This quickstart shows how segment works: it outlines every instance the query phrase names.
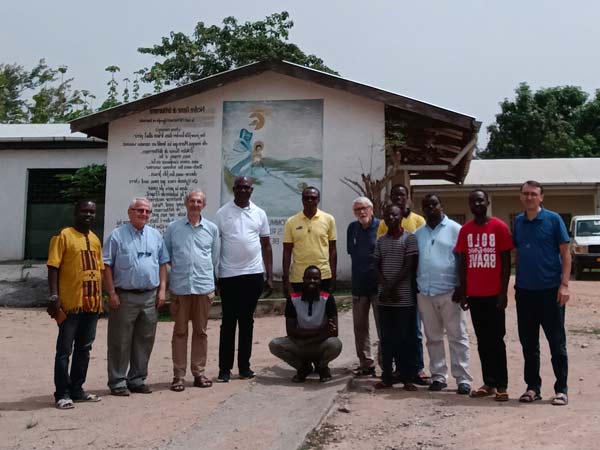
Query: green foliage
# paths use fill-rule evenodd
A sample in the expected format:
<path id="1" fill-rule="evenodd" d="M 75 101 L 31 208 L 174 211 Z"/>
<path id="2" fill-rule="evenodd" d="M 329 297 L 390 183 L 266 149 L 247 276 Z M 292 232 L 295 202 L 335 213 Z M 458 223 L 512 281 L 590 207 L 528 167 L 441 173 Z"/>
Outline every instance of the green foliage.
<path id="1" fill-rule="evenodd" d="M 165 59 L 161 62 L 156 62 L 144 75 L 144 81 L 154 83 L 155 91 L 163 85 L 175 84 L 179 85 L 257 61 L 272 60 L 285 60 L 323 71 L 336 74 L 333 70 L 327 67 L 322 60 L 314 55 L 307 55 L 296 45 L 289 42 L 289 31 L 294 25 L 285 11 L 268 16 L 262 21 L 239 23 L 235 17 L 225 17 L 222 27 L 214 25 L 208 27 L 202 22 L 198 22 L 191 37 L 181 32 L 171 32 L 168 37 L 163 37 L 160 43 L 151 47 L 138 48 L 139 53 L 154 55 Z"/>
<path id="2" fill-rule="evenodd" d="M 121 102 L 117 99 L 118 93 L 118 83 L 115 78 L 115 73 L 120 71 L 119 66 L 111 65 L 107 67 L 106 66 L 105 71 L 111 73 L 111 79 L 107 83 L 108 89 L 108 93 L 107 98 L 102 104 L 98 110 L 101 111 L 119 105 Z"/>
<path id="3" fill-rule="evenodd" d="M 106 165 L 101 165 L 94 164 L 80 168 L 73 174 L 60 174 L 55 177 L 64 182 L 69 183 L 69 187 L 60 192 L 70 201 L 75 202 L 82 200 L 90 199 L 100 204 L 104 204 L 106 183 Z"/>
<path id="4" fill-rule="evenodd" d="M 84 91 L 71 89 L 73 78 L 65 78 L 68 68 L 62 65 L 56 69 L 48 66 L 43 58 L 29 73 L 21 66 L 16 65 L 0 64 L 0 123 L 61 123 L 92 112 Z"/>
<path id="5" fill-rule="evenodd" d="M 514 100 L 505 99 L 501 104 L 501 113 L 496 115 L 496 122 L 488 126 L 489 140 L 487 147 L 477 155 L 485 159 L 520 158 L 552 158 L 593 157 L 600 156 L 600 90 L 590 102 L 587 95 L 581 88 L 574 86 L 543 88 L 534 93 L 527 83 L 521 83 L 515 91 L 516 95 Z"/>

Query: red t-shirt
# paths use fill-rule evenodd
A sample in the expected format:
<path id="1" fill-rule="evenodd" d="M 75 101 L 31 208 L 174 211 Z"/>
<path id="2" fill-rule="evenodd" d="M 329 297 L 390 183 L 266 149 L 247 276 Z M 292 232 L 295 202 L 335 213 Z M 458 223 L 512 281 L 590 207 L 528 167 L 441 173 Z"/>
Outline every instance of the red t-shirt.
<path id="1" fill-rule="evenodd" d="M 461 227 L 455 249 L 455 253 L 462 253 L 466 255 L 467 266 L 466 279 L 466 295 L 470 297 L 481 297 L 498 295 L 501 290 L 501 262 L 500 253 L 515 248 L 507 225 L 500 219 L 492 217 L 483 225 L 478 225 L 472 220 Z"/>

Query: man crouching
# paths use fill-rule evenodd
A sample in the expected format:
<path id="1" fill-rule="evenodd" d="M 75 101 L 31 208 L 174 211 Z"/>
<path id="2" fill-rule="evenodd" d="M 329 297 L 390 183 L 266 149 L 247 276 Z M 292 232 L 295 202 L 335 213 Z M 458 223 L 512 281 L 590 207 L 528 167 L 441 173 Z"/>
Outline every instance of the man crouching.
<path id="1" fill-rule="evenodd" d="M 319 380 L 324 383 L 332 378 L 328 363 L 341 354 L 342 344 L 338 337 L 338 321 L 336 304 L 333 295 L 320 291 L 321 277 L 321 271 L 315 266 L 308 266 L 304 272 L 302 289 L 301 293 L 293 293 L 287 298 L 285 311 L 287 336 L 273 339 L 269 344 L 269 348 L 272 354 L 286 362 L 297 370 L 297 374 L 291 380 L 298 383 L 305 381 L 307 376 L 315 370 L 319 375 Z"/>

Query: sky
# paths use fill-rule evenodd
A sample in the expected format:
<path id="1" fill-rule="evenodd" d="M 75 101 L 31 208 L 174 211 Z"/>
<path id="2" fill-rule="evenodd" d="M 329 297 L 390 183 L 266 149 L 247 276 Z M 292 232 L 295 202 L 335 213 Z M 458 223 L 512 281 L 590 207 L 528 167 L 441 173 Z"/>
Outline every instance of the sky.
<path id="1" fill-rule="evenodd" d="M 97 97 L 97 107 L 106 96 L 109 74 L 103 70 L 110 65 L 120 66 L 120 76 L 132 78 L 133 71 L 153 65 L 154 58 L 137 53 L 137 47 L 151 46 L 173 31 L 191 34 L 196 23 L 202 20 L 206 25 L 221 24 L 223 17 L 234 16 L 241 22 L 259 20 L 274 12 L 288 11 L 294 23 L 290 39 L 306 53 L 315 54 L 343 77 L 404 95 L 472 116 L 483 122 L 479 140 L 482 146 L 487 140 L 486 126 L 493 122 L 503 98 L 513 98 L 514 90 L 521 81 L 527 82 L 534 88 L 567 85 L 578 85 L 591 94 L 600 86 L 600 57 L 598 57 L 600 2 L 573 0 L 569 2 L 553 0 L 440 0 L 434 1 L 378 0 L 364 1 L 346 0 L 258 1 L 226 0 L 212 1 L 104 0 L 100 2 L 81 0 L 22 0 L 3 3 L 0 31 L 0 63 L 17 63 L 31 69 L 41 57 L 51 66 L 67 65 L 69 75 L 75 78 L 74 88 L 91 90 Z"/>

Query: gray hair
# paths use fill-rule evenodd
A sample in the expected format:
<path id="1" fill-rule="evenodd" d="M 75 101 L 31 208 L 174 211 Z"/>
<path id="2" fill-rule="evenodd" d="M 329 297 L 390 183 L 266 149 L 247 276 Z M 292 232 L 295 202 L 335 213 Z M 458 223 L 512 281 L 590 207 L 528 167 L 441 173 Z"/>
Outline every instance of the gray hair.
<path id="1" fill-rule="evenodd" d="M 152 203 L 145 197 L 134 197 L 131 201 L 128 208 L 133 208 L 137 202 L 142 201 L 148 203 L 150 207 L 151 210 L 152 206 Z"/>
<path id="2" fill-rule="evenodd" d="M 204 204 L 205 202 L 206 204 L 206 197 L 205 193 L 202 190 L 196 189 L 189 191 L 184 198 L 184 203 L 187 203 L 192 194 L 196 194 L 196 193 L 201 195 Z"/>
<path id="3" fill-rule="evenodd" d="M 352 203 L 353 207 L 356 203 L 364 203 L 368 205 L 369 207 L 373 207 L 373 205 L 372 201 L 368 198 L 363 196 L 358 196 L 360 197 L 355 198 Z"/>

